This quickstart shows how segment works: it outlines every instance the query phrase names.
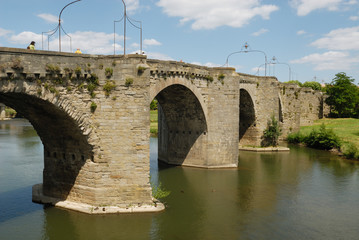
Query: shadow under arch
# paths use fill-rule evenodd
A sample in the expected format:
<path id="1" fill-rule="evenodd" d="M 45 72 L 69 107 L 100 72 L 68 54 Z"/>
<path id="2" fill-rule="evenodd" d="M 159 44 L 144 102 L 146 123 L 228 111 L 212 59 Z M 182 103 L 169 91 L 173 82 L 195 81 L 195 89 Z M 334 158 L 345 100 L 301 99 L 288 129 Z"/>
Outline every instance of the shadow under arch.
<path id="1" fill-rule="evenodd" d="M 240 109 L 239 130 L 239 144 L 242 145 L 256 145 L 257 141 L 257 137 L 256 118 L 254 104 L 252 98 L 248 92 L 248 91 L 244 89 L 240 89 L 240 101 L 239 105 Z"/>
<path id="2" fill-rule="evenodd" d="M 207 139 L 207 125 L 204 111 L 201 104 L 195 94 L 188 88 L 180 84 L 173 84 L 161 90 L 155 97 L 159 103 L 158 112 L 158 160 L 173 165 L 196 166 L 205 166 Z"/>
<path id="3" fill-rule="evenodd" d="M 61 200 L 66 200 L 69 196 L 81 169 L 85 163 L 93 158 L 93 147 L 88 141 L 88 136 L 84 134 L 79 125 L 65 110 L 54 104 L 41 98 L 21 92 L 7 92 L 5 93 L 0 93 L 0 102 L 14 109 L 27 119 L 28 119 L 36 131 L 44 146 L 43 194 L 47 196 Z"/>

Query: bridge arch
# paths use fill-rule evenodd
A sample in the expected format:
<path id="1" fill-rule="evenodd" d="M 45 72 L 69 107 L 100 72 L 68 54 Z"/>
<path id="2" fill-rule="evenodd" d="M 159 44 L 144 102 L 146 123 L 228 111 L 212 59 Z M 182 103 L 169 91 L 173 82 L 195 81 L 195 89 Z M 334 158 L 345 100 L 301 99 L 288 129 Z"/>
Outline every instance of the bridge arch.
<path id="1" fill-rule="evenodd" d="M 86 165 L 91 164 L 95 161 L 95 153 L 97 150 L 96 138 L 96 133 L 92 132 L 91 124 L 85 117 L 86 115 L 75 107 L 71 101 L 58 94 L 52 93 L 38 86 L 34 83 L 25 83 L 19 80 L 13 80 L 10 82 L 6 81 L 2 81 L 0 85 L 0 102 L 14 109 L 27 119 L 28 119 L 36 131 L 42 142 L 44 147 L 44 156 L 43 183 L 39 194 L 43 194 L 51 198 L 61 200 L 76 200 L 76 198 L 83 198 L 81 191 L 74 190 L 74 185 L 80 187 L 79 181 L 83 183 L 82 176 Z M 36 199 L 37 195 L 33 201 L 42 201 Z M 40 94 L 38 89 L 42 89 Z"/>
<path id="2" fill-rule="evenodd" d="M 257 133 L 256 112 L 255 107 L 252 95 L 250 94 L 250 90 L 248 89 L 241 88 L 240 91 L 240 101 L 239 105 L 240 111 L 239 118 L 239 144 L 242 145 L 256 145 L 257 140 Z"/>
<path id="3" fill-rule="evenodd" d="M 158 141 L 158 159 L 166 163 L 174 165 L 199 166 L 203 166 L 204 160 L 205 162 L 207 134 L 208 129 L 207 124 L 203 98 L 197 89 L 189 84 L 176 80 L 178 81 L 166 81 L 166 84 L 158 84 L 151 89 L 150 94 L 150 100 L 156 98 L 159 104 L 159 115 L 158 126 L 159 130 Z"/>

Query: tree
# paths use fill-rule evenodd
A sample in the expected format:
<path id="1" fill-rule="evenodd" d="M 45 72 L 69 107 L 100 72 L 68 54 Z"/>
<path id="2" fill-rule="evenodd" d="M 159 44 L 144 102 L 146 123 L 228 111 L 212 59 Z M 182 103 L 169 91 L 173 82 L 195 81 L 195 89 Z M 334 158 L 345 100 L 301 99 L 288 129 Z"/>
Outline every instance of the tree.
<path id="1" fill-rule="evenodd" d="M 291 80 L 289 81 L 283 83 L 297 84 L 299 87 L 302 87 L 303 84 L 299 81 L 297 80 Z"/>
<path id="2" fill-rule="evenodd" d="M 317 82 L 313 81 L 307 81 L 301 86 L 304 87 L 308 87 L 313 89 L 314 90 L 322 90 L 321 84 Z"/>
<path id="3" fill-rule="evenodd" d="M 279 142 L 279 137 L 281 134 L 281 129 L 278 122 L 275 117 L 273 113 L 271 117 L 271 118 L 267 123 L 267 127 L 263 132 L 262 141 L 261 145 L 264 147 L 273 146 L 278 146 Z"/>
<path id="4" fill-rule="evenodd" d="M 331 116 L 336 117 L 342 118 L 347 117 L 358 117 L 359 111 L 358 113 L 359 107 L 359 89 L 354 83 L 354 79 L 346 75 L 346 74 L 342 72 L 337 74 L 336 74 L 334 79 L 332 80 L 331 84 L 326 87 L 326 92 L 328 97 L 325 101 L 330 107 L 330 112 Z"/>

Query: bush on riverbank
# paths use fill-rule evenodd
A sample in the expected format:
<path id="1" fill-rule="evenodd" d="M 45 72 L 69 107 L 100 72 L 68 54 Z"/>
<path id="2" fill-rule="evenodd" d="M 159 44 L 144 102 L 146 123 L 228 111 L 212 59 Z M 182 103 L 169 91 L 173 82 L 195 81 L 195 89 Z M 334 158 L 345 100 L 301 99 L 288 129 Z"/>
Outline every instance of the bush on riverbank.
<path id="1" fill-rule="evenodd" d="M 337 149 L 342 152 L 345 157 L 349 159 L 359 159 L 359 151 L 358 147 L 354 144 L 349 142 L 344 143 L 342 139 L 331 129 L 327 129 L 323 122 L 319 129 L 313 128 L 309 134 L 306 134 L 300 131 L 295 133 L 290 133 L 287 137 L 287 142 L 294 144 L 298 144 L 302 143 L 309 147 L 313 148 L 326 150 Z"/>

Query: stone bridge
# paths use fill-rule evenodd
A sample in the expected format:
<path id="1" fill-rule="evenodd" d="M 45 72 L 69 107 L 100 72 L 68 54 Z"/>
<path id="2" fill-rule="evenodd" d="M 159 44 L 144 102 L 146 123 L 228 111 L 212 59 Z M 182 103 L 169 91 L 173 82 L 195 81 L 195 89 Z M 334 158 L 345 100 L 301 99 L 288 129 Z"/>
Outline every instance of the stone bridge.
<path id="1" fill-rule="evenodd" d="M 14 109 L 29 120 L 37 132 L 44 146 L 43 184 L 33 186 L 33 201 L 51 204 L 88 213 L 151 211 L 163 210 L 163 206 L 152 198 L 152 190 L 149 179 L 150 103 L 155 97 L 159 103 L 159 134 L 158 159 L 168 164 L 206 168 L 233 168 L 238 165 L 238 145 L 259 145 L 268 120 L 273 114 L 281 123 L 284 137 L 288 132 L 298 130 L 301 123 L 308 123 L 322 116 L 322 95 L 309 89 L 302 89 L 294 85 L 280 83 L 275 77 L 261 77 L 237 73 L 234 68 L 210 68 L 181 62 L 147 59 L 144 55 L 105 56 L 0 48 L 0 102 Z"/>

